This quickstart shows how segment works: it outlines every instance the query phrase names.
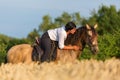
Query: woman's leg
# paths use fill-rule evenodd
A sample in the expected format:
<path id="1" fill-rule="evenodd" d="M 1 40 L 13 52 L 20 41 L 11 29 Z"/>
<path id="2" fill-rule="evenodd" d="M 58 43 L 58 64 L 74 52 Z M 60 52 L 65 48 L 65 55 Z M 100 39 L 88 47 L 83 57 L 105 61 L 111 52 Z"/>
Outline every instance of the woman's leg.
<path id="1" fill-rule="evenodd" d="M 43 62 L 45 61 L 49 62 L 50 60 L 51 52 L 50 54 L 51 50 L 51 41 L 49 37 L 47 31 L 46 34 L 45 32 L 41 38 L 41 48 L 42 48 L 44 53 L 43 54 L 41 58 L 42 63 Z"/>
<path id="2" fill-rule="evenodd" d="M 54 46 L 52 56 L 51 55 L 52 61 L 55 61 L 57 56 L 57 54 L 58 42 L 56 41 L 54 41 Z"/>

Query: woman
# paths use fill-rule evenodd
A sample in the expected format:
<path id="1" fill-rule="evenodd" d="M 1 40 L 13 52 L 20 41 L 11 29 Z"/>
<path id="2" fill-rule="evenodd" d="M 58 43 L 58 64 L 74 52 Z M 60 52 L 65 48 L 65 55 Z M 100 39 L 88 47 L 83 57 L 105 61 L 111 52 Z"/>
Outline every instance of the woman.
<path id="1" fill-rule="evenodd" d="M 63 27 L 58 28 L 54 29 L 51 29 L 44 33 L 41 38 L 41 48 L 42 48 L 44 52 L 41 58 L 41 60 L 42 62 L 47 61 L 48 62 L 52 60 L 55 60 L 56 58 L 57 51 L 57 47 L 61 49 L 64 49 L 69 50 L 67 49 L 72 50 L 79 50 L 79 47 L 77 46 L 68 46 L 64 45 L 64 42 L 67 37 L 67 35 L 72 34 L 74 34 L 76 30 L 76 26 L 73 22 L 69 22 Z"/>

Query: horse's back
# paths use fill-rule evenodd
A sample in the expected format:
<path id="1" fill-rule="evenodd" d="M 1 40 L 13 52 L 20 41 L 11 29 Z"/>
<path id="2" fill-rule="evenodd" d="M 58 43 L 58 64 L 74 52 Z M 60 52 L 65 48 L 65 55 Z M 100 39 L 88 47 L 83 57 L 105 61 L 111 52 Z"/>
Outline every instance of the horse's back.
<path id="1" fill-rule="evenodd" d="M 20 63 L 18 62 L 28 63 L 32 62 L 32 58 L 31 57 L 33 49 L 31 45 L 29 44 L 19 44 L 21 45 L 16 45 L 9 49 L 8 53 L 7 54 L 7 62 L 12 63 Z"/>

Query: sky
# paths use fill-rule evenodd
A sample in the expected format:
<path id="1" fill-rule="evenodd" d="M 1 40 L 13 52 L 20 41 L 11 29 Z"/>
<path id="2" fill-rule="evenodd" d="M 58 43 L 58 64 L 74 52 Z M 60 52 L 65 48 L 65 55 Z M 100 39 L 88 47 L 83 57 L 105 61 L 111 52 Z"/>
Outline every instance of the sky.
<path id="1" fill-rule="evenodd" d="M 72 13 L 79 12 L 82 17 L 90 17 L 91 11 L 93 11 L 95 8 L 96 12 L 102 5 L 110 6 L 111 5 L 115 5 L 117 10 L 119 10 L 120 8 L 120 0 L 73 0 L 75 1 L 71 0 L 0 0 L 0 34 L 3 34 L 12 37 L 19 38 L 23 38 L 27 37 L 27 36 L 34 28 L 38 29 L 38 27 L 42 21 L 42 17 L 46 15 L 50 15 L 52 18 L 53 19 L 60 16 L 63 12 L 67 12 L 71 14 Z"/>

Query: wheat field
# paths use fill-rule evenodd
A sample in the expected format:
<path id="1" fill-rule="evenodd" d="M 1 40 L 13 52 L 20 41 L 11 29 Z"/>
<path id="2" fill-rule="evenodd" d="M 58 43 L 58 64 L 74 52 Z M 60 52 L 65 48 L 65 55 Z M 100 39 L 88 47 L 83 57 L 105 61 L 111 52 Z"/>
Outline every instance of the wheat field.
<path id="1" fill-rule="evenodd" d="M 92 60 L 87 60 L 75 61 L 71 63 L 71 62 L 64 63 L 60 62 L 53 62 L 47 63 L 45 62 L 41 64 L 34 63 L 28 64 L 30 65 L 20 63 L 18 64 L 4 64 L 2 63 L 0 67 L 0 80 L 120 80 L 120 60 L 118 59 L 110 59 L 103 62 L 104 61 L 99 61 L 91 59 Z"/>

